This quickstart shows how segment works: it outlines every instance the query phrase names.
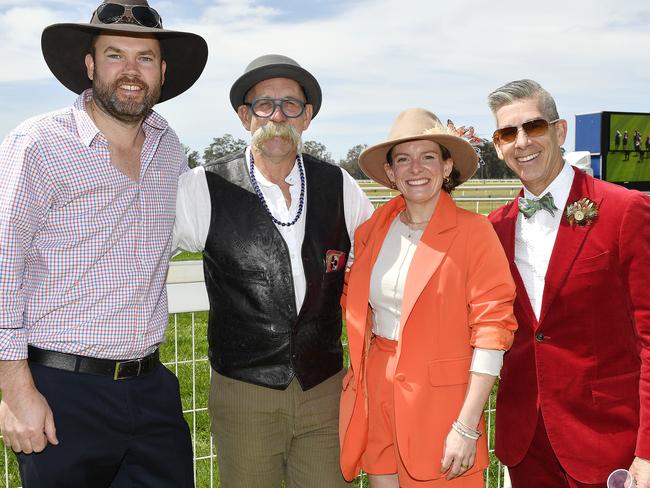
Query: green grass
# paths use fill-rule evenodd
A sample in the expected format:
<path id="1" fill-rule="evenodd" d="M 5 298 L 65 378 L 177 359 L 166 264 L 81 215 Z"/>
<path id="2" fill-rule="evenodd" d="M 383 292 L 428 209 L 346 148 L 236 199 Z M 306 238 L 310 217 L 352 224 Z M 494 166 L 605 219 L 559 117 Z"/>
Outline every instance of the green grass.
<path id="1" fill-rule="evenodd" d="M 521 188 L 521 183 L 517 180 L 502 180 L 485 182 L 484 180 L 469 180 L 458 187 L 452 192 L 452 197 L 457 198 L 456 203 L 459 207 L 485 215 L 498 208 L 506 203 L 503 199 L 513 199 L 519 192 Z M 365 180 L 360 183 L 366 194 L 371 198 L 388 198 L 398 195 L 397 191 L 388 189 L 370 180 Z M 492 200 L 476 200 L 470 201 L 464 200 L 462 201 L 456 197 L 463 199 L 474 199 L 479 198 Z"/>
<path id="2" fill-rule="evenodd" d="M 610 124 L 611 128 L 610 132 L 609 151 L 606 156 L 607 160 L 607 172 L 606 177 L 607 181 L 621 182 L 640 181 L 650 181 L 650 155 L 647 151 L 640 153 L 634 151 L 634 144 L 633 135 L 635 129 L 639 129 L 642 135 L 642 149 L 645 150 L 645 138 L 650 132 L 650 118 L 646 115 L 620 115 L 612 114 Z M 616 151 L 614 135 L 617 128 L 622 133 L 626 130 L 628 131 L 627 156 L 626 161 L 626 153 L 622 149 L 622 144 Z"/>
<path id="3" fill-rule="evenodd" d="M 182 251 L 182 252 L 175 256 L 171 259 L 172 262 L 183 261 L 201 260 L 202 258 L 202 252 L 190 253 L 192 252 Z"/>
<path id="4" fill-rule="evenodd" d="M 206 409 L 208 400 L 210 368 L 207 358 L 207 311 L 194 314 L 180 314 L 170 317 L 166 341 L 161 348 L 161 359 L 171 371 L 179 377 L 183 410 L 194 439 L 195 457 L 199 458 L 196 463 L 196 488 L 209 487 L 211 477 L 215 482 L 213 486 L 218 488 L 218 468 L 210 441 L 210 419 Z M 13 454 L 7 453 L 9 481 L 5 486 L 13 488 L 20 486 L 17 463 Z M 498 462 L 492 455 L 489 469 L 490 487 L 497 487 Z M 0 474 L 5 471 L 5 458 L 0 457 Z M 494 408 L 494 392 L 488 407 Z M 363 486 L 368 487 L 367 477 L 363 476 Z M 361 482 L 358 478 L 353 485 L 357 488 Z M 347 343 L 344 328 L 343 343 Z M 347 346 L 344 352 L 347 363 Z M 493 442 L 494 429 L 490 433 Z"/>
<path id="5" fill-rule="evenodd" d="M 195 457 L 199 458 L 196 463 L 197 488 L 209 487 L 211 478 L 215 480 L 214 487 L 218 487 L 218 466 L 213 458 L 214 450 L 210 442 L 210 422 L 206 407 L 209 389 L 210 366 L 207 360 L 207 311 L 194 314 L 181 314 L 170 316 L 166 342 L 161 346 L 161 359 L 179 378 L 181 398 L 185 416 L 195 441 Z M 495 190 L 489 187 L 495 185 L 501 186 L 516 185 L 517 181 L 503 180 L 489 185 L 471 180 L 455 190 L 454 196 L 475 196 L 514 197 L 518 190 Z M 8 479 L 5 488 L 14 488 L 20 486 L 17 463 L 14 454 L 5 451 L 7 456 L 0 456 L 0 475 L 5 472 L 5 464 L 7 464 Z M 377 196 L 389 196 L 396 193 L 368 181 L 365 185 L 367 193 Z M 498 474 L 498 461 L 491 455 L 491 463 L 488 471 L 491 488 L 497 486 Z M 191 253 L 183 252 L 176 256 L 172 261 L 199 260 L 203 257 L 200 253 Z M 502 203 L 490 202 L 479 202 L 479 211 L 484 214 L 499 207 Z M 458 202 L 459 205 L 476 212 L 476 202 Z M 489 406 L 494 409 L 494 391 Z M 489 434 L 493 442 L 494 430 L 493 425 Z M 363 486 L 368 487 L 367 478 L 363 477 Z M 356 479 L 354 486 L 358 488 L 360 479 Z M 344 329 L 343 343 L 347 342 Z M 347 346 L 344 351 L 347 364 Z"/>

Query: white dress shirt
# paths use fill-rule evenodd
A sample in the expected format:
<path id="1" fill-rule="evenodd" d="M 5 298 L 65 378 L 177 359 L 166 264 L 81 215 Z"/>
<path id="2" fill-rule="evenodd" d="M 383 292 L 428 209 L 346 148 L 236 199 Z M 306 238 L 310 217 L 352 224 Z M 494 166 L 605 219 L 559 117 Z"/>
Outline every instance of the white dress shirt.
<path id="1" fill-rule="evenodd" d="M 369 299 L 370 305 L 373 310 L 373 334 L 393 340 L 398 340 L 400 333 L 399 327 L 401 318 L 401 309 L 406 279 L 414 254 L 423 232 L 410 230 L 397 216 L 393 221 L 385 238 L 371 273 Z M 504 351 L 475 348 L 473 354 L 470 371 L 498 376 L 502 365 Z"/>
<path id="2" fill-rule="evenodd" d="M 211 202 L 204 168 L 199 166 L 181 176 L 179 180 L 174 231 L 173 249 L 183 249 L 193 252 L 203 251 L 211 221 Z M 294 164 L 293 168 L 285 180 L 290 186 L 291 204 L 288 209 L 280 187 L 264 177 L 257 167 L 254 168 L 254 174 L 260 189 L 273 216 L 283 222 L 291 222 L 295 217 L 298 209 L 301 189 L 298 164 Z M 305 188 L 304 206 L 300 218 L 293 226 L 276 226 L 287 245 L 290 255 L 297 310 L 300 310 L 306 293 L 306 280 L 303 266 L 301 250 L 305 234 L 305 230 L 308 196 Z M 354 230 L 369 218 L 374 209 L 368 198 L 358 184 L 345 170 L 341 169 L 343 176 L 343 194 L 345 222 L 349 237 L 353 245 Z M 250 146 L 244 151 L 248 168 L 250 164 Z M 353 249 L 351 246 L 347 266 L 351 265 L 353 258 Z"/>
<path id="3" fill-rule="evenodd" d="M 546 274 L 551 255 L 574 177 L 574 172 L 571 166 L 565 163 L 561 171 L 549 186 L 538 195 L 534 195 L 524 187 L 524 198 L 538 198 L 550 192 L 558 210 L 554 212 L 554 216 L 545 210 L 539 210 L 531 217 L 527 219 L 520 212 L 517 218 L 515 234 L 515 263 L 521 276 L 533 310 L 538 320 L 540 316 Z"/>

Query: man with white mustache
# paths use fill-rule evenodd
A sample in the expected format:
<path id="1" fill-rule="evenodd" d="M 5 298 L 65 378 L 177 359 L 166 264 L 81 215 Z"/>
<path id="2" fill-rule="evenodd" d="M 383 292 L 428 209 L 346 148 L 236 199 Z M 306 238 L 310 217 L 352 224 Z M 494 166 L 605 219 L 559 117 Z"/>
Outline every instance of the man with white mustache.
<path id="1" fill-rule="evenodd" d="M 116 488 L 136 486 L 186 488 L 194 486 L 191 437 L 183 416 L 177 377 L 160 363 L 159 351 L 168 323 L 165 281 L 169 259 L 178 176 L 188 169 L 183 147 L 165 119 L 152 110 L 154 105 L 183 93 L 198 79 L 206 63 L 208 48 L 199 35 L 163 29 L 161 16 L 143 0 L 123 0 L 119 3 L 105 1 L 95 9 L 89 24 L 54 24 L 44 29 L 41 42 L 45 61 L 60 83 L 79 95 L 73 106 L 28 120 L 12 131 L 0 146 L 0 362 L 0 427 L 5 445 L 16 451 L 23 487 Z"/>
<path id="2" fill-rule="evenodd" d="M 343 366 L 340 301 L 346 264 L 350 265 L 354 230 L 372 214 L 372 205 L 352 177 L 339 167 L 301 153 L 301 135 L 321 108 L 321 90 L 315 78 L 290 57 L 269 54 L 253 60 L 231 89 L 230 100 L 245 129 L 253 135 L 249 148 L 182 175 L 179 185 L 174 244 L 189 251 L 203 251 L 205 279 L 210 302 L 208 332 L 210 361 L 213 369 L 209 405 L 222 485 L 231 488 L 280 488 L 283 479 L 286 487 L 330 488 L 346 485 L 339 468 L 338 413 Z"/>

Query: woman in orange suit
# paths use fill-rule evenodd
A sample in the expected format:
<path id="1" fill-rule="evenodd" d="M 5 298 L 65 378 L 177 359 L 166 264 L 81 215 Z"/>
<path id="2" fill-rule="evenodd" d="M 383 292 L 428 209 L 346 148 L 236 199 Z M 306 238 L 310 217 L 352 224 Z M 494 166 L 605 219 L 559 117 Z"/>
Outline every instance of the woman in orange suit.
<path id="1" fill-rule="evenodd" d="M 481 487 L 488 458 L 482 412 L 502 363 L 503 352 L 511 346 L 516 325 L 512 307 L 516 291 L 502 247 L 486 217 L 457 208 L 448 192 L 473 175 L 477 168 L 478 156 L 469 142 L 443 126 L 434 114 L 423 109 L 409 109 L 398 116 L 387 141 L 364 150 L 360 157 L 359 166 L 373 180 L 402 193 L 374 212 L 370 220 L 357 229 L 355 237 L 355 261 L 348 277 L 347 293 L 344 297 L 351 365 L 343 383 L 340 414 L 341 466 L 345 479 L 352 480 L 362 468 L 369 476 L 371 488 L 426 487 Z"/>

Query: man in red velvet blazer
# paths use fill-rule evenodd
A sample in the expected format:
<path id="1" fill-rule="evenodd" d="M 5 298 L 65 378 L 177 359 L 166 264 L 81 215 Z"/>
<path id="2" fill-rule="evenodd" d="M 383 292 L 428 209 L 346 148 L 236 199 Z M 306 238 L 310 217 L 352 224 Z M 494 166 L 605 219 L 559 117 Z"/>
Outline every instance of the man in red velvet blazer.
<path id="1" fill-rule="evenodd" d="M 518 80 L 497 89 L 487 98 L 498 125 L 493 138 L 498 155 L 519 176 L 524 187 L 520 197 L 489 215 L 508 257 L 517 287 L 515 311 L 519 326 L 512 349 L 505 355 L 497 401 L 496 455 L 508 466 L 514 488 L 545 487 L 604 487 L 609 473 L 617 468 L 629 468 L 640 488 L 650 488 L 650 295 L 647 284 L 650 272 L 650 197 L 595 179 L 564 163 L 561 148 L 566 136 L 567 122 L 559 118 L 553 97 L 533 80 Z"/>

